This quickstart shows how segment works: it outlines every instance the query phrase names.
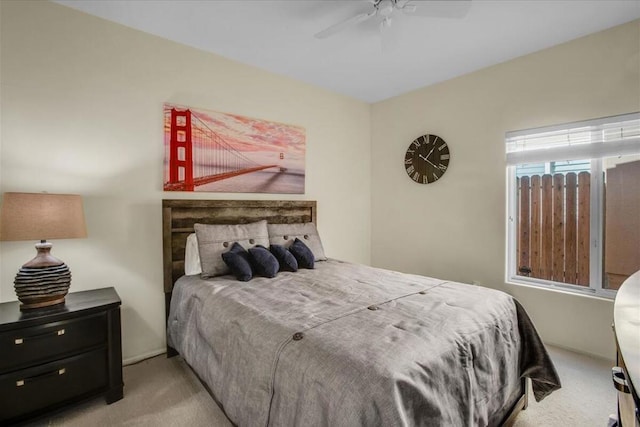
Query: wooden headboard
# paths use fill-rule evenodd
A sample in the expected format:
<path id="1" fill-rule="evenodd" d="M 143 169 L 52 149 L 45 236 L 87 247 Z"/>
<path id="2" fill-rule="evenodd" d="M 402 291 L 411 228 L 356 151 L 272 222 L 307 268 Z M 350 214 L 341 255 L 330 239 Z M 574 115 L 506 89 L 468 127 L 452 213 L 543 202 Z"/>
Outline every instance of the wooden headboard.
<path id="1" fill-rule="evenodd" d="M 193 224 L 197 223 L 210 224 L 237 224 L 254 222 L 264 219 L 271 223 L 295 223 L 316 222 L 316 201 L 222 200 L 163 200 L 163 264 L 164 288 L 165 294 L 170 295 L 176 280 L 184 274 L 184 260 L 187 235 L 194 232 Z"/>

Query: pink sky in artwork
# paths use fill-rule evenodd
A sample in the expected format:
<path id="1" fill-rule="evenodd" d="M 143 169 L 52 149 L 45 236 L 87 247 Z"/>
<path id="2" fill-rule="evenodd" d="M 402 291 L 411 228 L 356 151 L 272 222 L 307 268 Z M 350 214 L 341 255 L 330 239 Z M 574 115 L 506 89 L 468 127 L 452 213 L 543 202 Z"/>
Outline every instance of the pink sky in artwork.
<path id="1" fill-rule="evenodd" d="M 306 138 L 305 129 L 299 126 L 252 118 L 242 116 L 199 109 L 189 108 L 192 113 L 192 129 L 197 125 L 200 129 L 204 125 L 237 150 L 243 152 L 282 152 L 297 158 L 304 158 Z M 170 124 L 168 120 L 168 112 L 173 108 L 184 111 L 187 107 L 169 104 L 165 104 L 165 145 L 169 142 L 169 131 Z"/>

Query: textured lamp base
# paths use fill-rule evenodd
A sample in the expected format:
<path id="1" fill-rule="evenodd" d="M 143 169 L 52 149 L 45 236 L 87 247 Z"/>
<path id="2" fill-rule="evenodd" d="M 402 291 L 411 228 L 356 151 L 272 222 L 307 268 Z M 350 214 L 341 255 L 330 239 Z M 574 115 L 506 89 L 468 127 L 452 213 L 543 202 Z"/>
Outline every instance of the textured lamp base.
<path id="1" fill-rule="evenodd" d="M 35 245 L 38 253 L 34 259 L 23 265 L 16 276 L 14 283 L 14 288 L 19 301 L 22 303 L 19 309 L 24 310 L 39 308 L 64 303 L 71 281 L 71 274 L 67 265 L 50 254 L 52 245 L 45 240 Z"/>
<path id="2" fill-rule="evenodd" d="M 22 304 L 20 308 L 24 310 L 43 307 L 63 303 L 70 287 L 71 275 L 68 265 L 64 264 L 57 266 L 38 268 L 32 268 L 22 267 L 19 271 L 15 279 L 14 284 L 15 291 L 19 300 Z"/>

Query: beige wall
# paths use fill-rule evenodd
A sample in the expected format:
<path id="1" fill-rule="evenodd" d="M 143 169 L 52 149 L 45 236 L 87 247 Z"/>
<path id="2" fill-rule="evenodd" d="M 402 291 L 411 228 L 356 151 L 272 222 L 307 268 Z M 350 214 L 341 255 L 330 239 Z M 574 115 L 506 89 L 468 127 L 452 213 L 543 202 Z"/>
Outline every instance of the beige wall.
<path id="1" fill-rule="evenodd" d="M 506 184 L 504 134 L 509 131 L 631 112 L 640 110 L 640 21 L 624 25 L 375 104 L 372 108 L 372 264 L 379 266 L 470 283 L 474 281 L 512 293 L 520 300 L 530 314 L 546 342 L 610 358 L 614 357 L 614 344 L 611 331 L 612 301 L 505 284 Z M 452 155 L 449 169 L 440 181 L 427 185 L 416 184 L 407 177 L 403 164 L 405 150 L 413 139 L 424 133 L 435 133 L 447 141 Z"/>
<path id="2" fill-rule="evenodd" d="M 55 241 L 53 254 L 66 261 L 73 273 L 72 291 L 115 285 L 123 301 L 123 324 L 124 358 L 131 360 L 164 349 L 164 298 L 162 289 L 161 198 L 218 198 L 309 199 L 318 201 L 320 231 L 327 255 L 363 263 L 370 262 L 370 105 L 118 25 L 48 2 L 1 1 L 1 119 L 0 184 L 2 191 L 82 193 L 89 234 L 88 239 Z M 162 108 L 164 101 L 304 126 L 307 136 L 306 195 L 206 194 L 162 193 L 163 127 Z M 15 300 L 12 282 L 17 269 L 36 254 L 32 242 L 3 242 L 0 246 L 0 301 Z"/>

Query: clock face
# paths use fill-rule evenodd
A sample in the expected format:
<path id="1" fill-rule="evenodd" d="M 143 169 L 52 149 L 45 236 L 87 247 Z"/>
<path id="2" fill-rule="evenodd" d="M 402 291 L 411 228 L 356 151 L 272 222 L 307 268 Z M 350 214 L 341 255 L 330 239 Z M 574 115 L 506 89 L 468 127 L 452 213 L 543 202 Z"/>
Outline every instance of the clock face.
<path id="1" fill-rule="evenodd" d="M 409 146 L 406 152 L 404 163 L 406 171 L 410 178 L 416 182 L 422 184 L 433 183 L 442 177 L 446 171 L 448 167 L 450 159 L 450 154 L 448 146 L 443 139 L 435 135 L 431 135 L 427 134 L 416 138 Z"/>

